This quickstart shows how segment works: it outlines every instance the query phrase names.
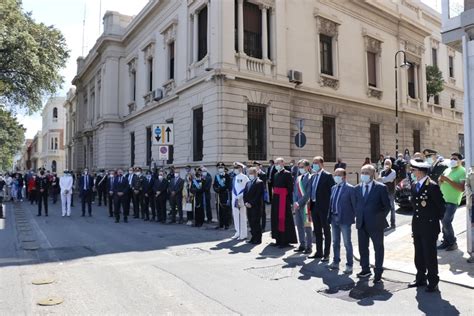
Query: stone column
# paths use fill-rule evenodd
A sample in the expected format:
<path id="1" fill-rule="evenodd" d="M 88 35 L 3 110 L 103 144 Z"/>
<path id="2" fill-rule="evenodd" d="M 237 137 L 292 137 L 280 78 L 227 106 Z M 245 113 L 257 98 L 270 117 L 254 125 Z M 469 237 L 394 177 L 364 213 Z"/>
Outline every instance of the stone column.
<path id="1" fill-rule="evenodd" d="M 199 33 L 198 22 L 198 18 L 199 14 L 198 13 L 194 13 L 193 16 L 193 63 L 196 63 L 198 60 L 198 39 Z"/>
<path id="2" fill-rule="evenodd" d="M 207 36 L 207 55 L 210 55 L 210 42 L 211 18 L 211 13 L 210 8 L 211 4 L 210 0 L 207 4 L 207 30 L 206 28 Z"/>
<path id="3" fill-rule="evenodd" d="M 244 51 L 244 32 L 243 5 L 243 0 L 238 0 L 238 53 L 243 53 Z"/>
<path id="4" fill-rule="evenodd" d="M 420 94 L 419 91 L 420 89 L 418 77 L 418 65 L 416 64 L 414 64 L 414 77 L 415 95 L 415 99 L 419 99 L 418 98 Z"/>
<path id="5" fill-rule="evenodd" d="M 262 20 L 262 39 L 261 37 L 262 43 L 262 59 L 267 61 L 268 57 L 268 32 L 267 13 L 267 7 L 263 5 L 261 8 Z"/>

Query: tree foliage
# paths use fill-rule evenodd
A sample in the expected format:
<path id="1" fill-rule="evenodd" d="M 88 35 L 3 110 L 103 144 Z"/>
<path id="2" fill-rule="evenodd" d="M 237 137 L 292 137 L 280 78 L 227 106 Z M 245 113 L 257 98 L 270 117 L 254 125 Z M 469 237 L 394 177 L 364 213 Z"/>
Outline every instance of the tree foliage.
<path id="1" fill-rule="evenodd" d="M 31 13 L 23 12 L 20 0 L 0 0 L 0 100 L 9 110 L 25 109 L 30 113 L 37 111 L 42 108 L 42 100 L 46 95 L 55 93 L 61 86 L 63 79 L 59 72 L 64 67 L 69 55 L 65 39 L 61 32 L 53 26 L 48 26 L 42 23 L 36 23 L 33 19 Z"/>
<path id="2" fill-rule="evenodd" d="M 442 76 L 442 72 L 439 70 L 437 66 L 426 65 L 426 70 L 427 91 L 428 101 L 431 96 L 439 95 L 439 93 L 443 91 L 444 87 L 444 81 Z"/>
<path id="3" fill-rule="evenodd" d="M 13 160 L 14 155 L 19 151 L 24 141 L 24 137 L 25 129 L 10 112 L 0 107 L 0 170 L 7 170 L 11 168 Z"/>

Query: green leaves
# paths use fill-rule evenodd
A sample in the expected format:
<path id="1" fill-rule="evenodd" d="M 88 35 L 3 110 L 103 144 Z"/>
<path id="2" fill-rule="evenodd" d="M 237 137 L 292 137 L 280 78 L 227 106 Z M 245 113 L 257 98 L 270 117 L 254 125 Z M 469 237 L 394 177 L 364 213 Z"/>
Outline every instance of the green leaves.
<path id="1" fill-rule="evenodd" d="M 0 170 L 8 170 L 11 168 L 14 155 L 19 151 L 24 141 L 24 135 L 25 129 L 9 111 L 7 111 L 0 107 Z"/>
<path id="2" fill-rule="evenodd" d="M 438 95 L 439 93 L 443 91 L 444 87 L 444 81 L 442 76 L 442 72 L 439 70 L 437 66 L 426 65 L 426 70 L 427 92 L 428 99 L 432 96 Z"/>
<path id="3" fill-rule="evenodd" d="M 25 109 L 30 113 L 40 110 L 42 106 L 42 100 L 44 96 L 55 93 L 61 86 L 63 79 L 58 72 L 64 67 L 69 55 L 65 39 L 59 30 L 52 26 L 48 26 L 42 23 L 36 23 L 32 18 L 30 13 L 22 12 L 21 1 L 17 0 L 1 0 L 0 5 L 0 102 L 10 109 Z"/>

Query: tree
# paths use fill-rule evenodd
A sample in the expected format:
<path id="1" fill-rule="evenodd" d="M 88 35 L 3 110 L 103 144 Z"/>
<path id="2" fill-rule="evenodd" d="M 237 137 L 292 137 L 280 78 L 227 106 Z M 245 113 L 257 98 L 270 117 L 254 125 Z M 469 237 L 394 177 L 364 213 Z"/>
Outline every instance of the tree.
<path id="1" fill-rule="evenodd" d="M 439 93 L 443 91 L 444 87 L 444 81 L 442 76 L 442 72 L 439 70 L 437 66 L 426 65 L 426 70 L 427 92 L 428 101 L 431 96 L 435 96 L 440 94 Z"/>
<path id="2" fill-rule="evenodd" d="M 69 55 L 64 36 L 59 30 L 52 26 L 34 22 L 31 12 L 23 12 L 20 0 L 0 0 L 0 103 L 4 104 L 8 110 L 26 109 L 30 113 L 37 111 L 42 108 L 42 99 L 49 94 L 54 94 L 61 86 L 63 79 L 59 72 L 64 67 Z"/>
<path id="3" fill-rule="evenodd" d="M 12 165 L 14 155 L 19 151 L 24 141 L 24 137 L 25 129 L 10 112 L 4 109 L 0 106 L 0 170 L 8 170 Z"/>

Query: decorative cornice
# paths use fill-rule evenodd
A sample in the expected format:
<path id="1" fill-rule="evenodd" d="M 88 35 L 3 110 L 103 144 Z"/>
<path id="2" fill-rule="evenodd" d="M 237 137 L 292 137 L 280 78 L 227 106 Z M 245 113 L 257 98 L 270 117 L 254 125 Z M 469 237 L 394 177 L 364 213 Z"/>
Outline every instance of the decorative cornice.
<path id="1" fill-rule="evenodd" d="M 339 88 L 339 79 L 338 79 L 334 77 L 323 74 L 320 74 L 320 76 L 319 83 L 321 87 L 328 87 L 332 88 L 336 90 Z"/>
<path id="2" fill-rule="evenodd" d="M 382 46 L 382 42 L 379 40 L 368 35 L 367 35 L 363 37 L 365 41 L 366 51 L 374 53 L 378 55 L 379 56 L 381 56 Z"/>
<path id="3" fill-rule="evenodd" d="M 318 33 L 337 38 L 338 34 L 338 28 L 340 24 L 334 21 L 328 19 L 319 15 L 316 16 L 317 27 L 317 31 Z"/>
<path id="4" fill-rule="evenodd" d="M 374 87 L 369 86 L 367 91 L 367 95 L 370 97 L 374 97 L 380 100 L 381 98 L 382 100 L 383 92 L 383 91 Z"/>

